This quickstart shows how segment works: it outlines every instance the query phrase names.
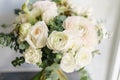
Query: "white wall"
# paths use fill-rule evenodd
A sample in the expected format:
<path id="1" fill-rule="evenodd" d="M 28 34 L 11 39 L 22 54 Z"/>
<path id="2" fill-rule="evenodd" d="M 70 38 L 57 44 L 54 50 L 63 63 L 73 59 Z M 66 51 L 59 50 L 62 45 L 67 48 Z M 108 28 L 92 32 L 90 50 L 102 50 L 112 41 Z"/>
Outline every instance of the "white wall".
<path id="1" fill-rule="evenodd" d="M 99 47 L 101 51 L 102 54 L 98 56 L 95 56 L 95 57 L 92 62 L 87 68 L 93 79 L 94 80 L 109 80 L 110 77 L 108 76 L 110 72 L 107 72 L 112 70 L 110 70 L 112 67 L 112 61 L 114 57 L 111 57 L 115 54 L 114 49 L 115 44 L 118 25 L 120 16 L 119 15 L 119 10 L 120 0 L 74 0 L 74 2 L 78 1 L 79 3 L 83 3 L 80 5 L 88 5 L 92 7 L 93 7 L 94 14 L 96 19 L 101 20 L 101 19 L 105 21 L 106 28 L 111 32 L 114 34 L 110 40 L 104 40 L 100 46 Z M 15 18 L 15 16 L 13 14 L 13 9 L 17 8 L 21 8 L 20 7 L 25 0 L 0 0 L 0 24 L 4 23 L 8 23 L 8 24 L 13 22 Z M 10 60 L 11 62 L 12 58 L 15 58 L 15 52 L 7 48 L 2 49 L 1 47 L 0 49 L 0 54 L 2 54 L 2 56 L 0 56 L 0 71 L 11 71 L 32 70 L 37 70 L 39 69 L 34 66 L 28 65 L 24 65 L 20 67 L 15 68 L 10 64 Z M 4 30 L 0 28 L 0 32 Z M 9 30 L 8 28 L 7 30 Z"/>

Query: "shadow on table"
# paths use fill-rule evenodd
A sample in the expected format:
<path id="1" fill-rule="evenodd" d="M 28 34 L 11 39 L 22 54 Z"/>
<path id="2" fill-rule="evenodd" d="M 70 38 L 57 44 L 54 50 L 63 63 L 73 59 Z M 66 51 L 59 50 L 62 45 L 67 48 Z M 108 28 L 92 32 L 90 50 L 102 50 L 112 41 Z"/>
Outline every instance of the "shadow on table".
<path id="1" fill-rule="evenodd" d="M 0 80 L 30 80 L 38 73 L 34 72 L 23 72 L 17 73 L 18 72 L 14 73 L 0 73 Z"/>

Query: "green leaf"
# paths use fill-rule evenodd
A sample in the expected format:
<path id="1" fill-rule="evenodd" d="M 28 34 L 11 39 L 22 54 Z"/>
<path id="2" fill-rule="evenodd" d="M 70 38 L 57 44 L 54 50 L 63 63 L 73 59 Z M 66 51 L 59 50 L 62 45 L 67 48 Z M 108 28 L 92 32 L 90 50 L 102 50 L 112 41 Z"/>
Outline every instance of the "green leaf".
<path id="1" fill-rule="evenodd" d="M 58 4 L 62 3 L 61 2 L 61 0 L 51 0 L 57 3 Z"/>
<path id="2" fill-rule="evenodd" d="M 29 44 L 25 41 L 21 43 L 20 42 L 19 49 L 24 50 L 29 48 Z"/>
<path id="3" fill-rule="evenodd" d="M 25 61 L 24 57 L 20 56 L 22 57 L 16 57 L 16 59 L 11 62 L 13 66 L 16 66 L 14 67 L 19 66 L 25 62 Z"/>
<path id="4" fill-rule="evenodd" d="M 14 12 L 16 15 L 20 15 L 18 14 L 23 10 L 19 9 L 15 9 Z"/>
<path id="5" fill-rule="evenodd" d="M 54 64 L 50 66 L 45 69 L 45 71 L 47 75 L 46 74 L 47 78 L 47 79 L 56 80 L 68 80 L 66 76 L 60 69 L 59 65 L 58 64 Z"/>
<path id="6" fill-rule="evenodd" d="M 53 20 L 51 20 L 48 25 L 49 31 L 49 35 L 52 31 L 56 30 L 57 31 L 63 31 L 64 30 L 63 26 L 63 22 L 66 18 L 66 16 L 62 15 L 58 15 L 60 16 L 56 16 Z"/>
<path id="7" fill-rule="evenodd" d="M 80 80 L 92 80 L 88 72 L 83 68 L 78 71 L 80 75 Z"/>
<path id="8" fill-rule="evenodd" d="M 40 80 L 41 75 L 43 74 L 44 70 L 42 70 L 42 71 L 35 75 L 32 80 Z"/>
<path id="9" fill-rule="evenodd" d="M 1 26 L 2 28 L 6 28 L 8 26 L 6 24 L 2 24 Z"/>

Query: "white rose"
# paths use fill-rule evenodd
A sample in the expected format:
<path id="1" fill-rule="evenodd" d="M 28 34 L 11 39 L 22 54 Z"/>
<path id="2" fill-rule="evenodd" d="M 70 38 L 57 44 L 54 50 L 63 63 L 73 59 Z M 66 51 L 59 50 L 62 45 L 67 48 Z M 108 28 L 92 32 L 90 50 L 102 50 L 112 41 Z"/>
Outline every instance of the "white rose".
<path id="1" fill-rule="evenodd" d="M 61 69 L 67 73 L 75 72 L 74 71 L 76 66 L 75 61 L 73 54 L 74 53 L 65 53 L 65 55 L 63 55 L 60 65 Z"/>
<path id="2" fill-rule="evenodd" d="M 89 48 L 83 48 L 79 49 L 80 50 L 76 53 L 75 57 L 76 63 L 76 70 L 80 70 L 79 69 L 84 67 L 88 65 L 91 61 L 92 60 L 92 56 L 91 49 Z"/>
<path id="3" fill-rule="evenodd" d="M 65 33 L 61 32 L 53 31 L 50 35 L 47 40 L 47 44 L 48 48 L 53 49 L 55 51 L 60 51 L 65 50 L 69 48 L 69 38 Z"/>
<path id="4" fill-rule="evenodd" d="M 27 63 L 36 65 L 37 63 L 41 64 L 42 62 L 41 57 L 42 59 L 42 51 L 39 49 L 34 49 L 30 47 L 31 48 L 27 49 L 24 53 L 25 61 Z"/>
<path id="5" fill-rule="evenodd" d="M 46 22 L 47 23 L 49 23 L 49 21 L 57 16 L 58 14 L 57 10 L 48 10 L 44 12 L 42 16 L 42 20 Z"/>
<path id="6" fill-rule="evenodd" d="M 74 30 L 74 29 L 82 31 L 81 32 L 80 36 L 82 37 L 80 37 L 83 42 L 82 41 L 83 45 L 83 46 L 92 47 L 96 46 L 98 43 L 97 35 L 97 31 L 93 22 L 88 19 L 78 16 L 73 16 L 69 17 L 65 20 L 63 25 L 65 29 L 70 30 Z"/>
<path id="7" fill-rule="evenodd" d="M 31 47 L 36 48 L 41 48 L 45 46 L 46 44 L 47 39 L 48 35 L 48 29 L 45 23 L 43 22 L 45 21 L 40 21 L 38 22 L 32 27 L 27 36 L 25 40 L 28 42 Z"/>

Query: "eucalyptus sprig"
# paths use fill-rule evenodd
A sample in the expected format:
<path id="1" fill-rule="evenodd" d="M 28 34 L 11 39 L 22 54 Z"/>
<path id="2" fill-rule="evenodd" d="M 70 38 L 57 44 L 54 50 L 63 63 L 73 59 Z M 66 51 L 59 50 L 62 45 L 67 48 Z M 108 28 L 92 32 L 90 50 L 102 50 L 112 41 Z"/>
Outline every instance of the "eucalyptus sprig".
<path id="1" fill-rule="evenodd" d="M 25 60 L 23 56 L 19 57 L 15 57 L 17 58 L 11 62 L 13 66 L 16 66 L 14 67 L 19 66 L 25 62 Z"/>
<path id="2" fill-rule="evenodd" d="M 16 36 L 15 35 L 12 31 L 11 33 L 0 33 L 0 45 L 3 47 L 8 47 L 15 50 L 17 53 L 17 51 L 21 53 L 23 53 L 25 50 L 26 49 L 30 46 L 28 44 L 25 40 L 23 43 L 22 41 L 20 45 L 18 42 L 18 37 Z"/>
<path id="3" fill-rule="evenodd" d="M 80 80 L 92 80 L 88 72 L 86 72 L 88 71 L 83 68 L 78 71 L 80 75 Z"/>
<path id="4" fill-rule="evenodd" d="M 48 25 L 49 31 L 49 35 L 52 31 L 56 30 L 57 31 L 63 31 L 64 30 L 63 26 L 63 22 L 66 18 L 66 16 L 64 15 L 58 15 L 60 16 L 56 16 L 53 20 L 51 20 Z"/>

